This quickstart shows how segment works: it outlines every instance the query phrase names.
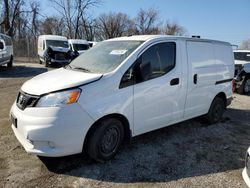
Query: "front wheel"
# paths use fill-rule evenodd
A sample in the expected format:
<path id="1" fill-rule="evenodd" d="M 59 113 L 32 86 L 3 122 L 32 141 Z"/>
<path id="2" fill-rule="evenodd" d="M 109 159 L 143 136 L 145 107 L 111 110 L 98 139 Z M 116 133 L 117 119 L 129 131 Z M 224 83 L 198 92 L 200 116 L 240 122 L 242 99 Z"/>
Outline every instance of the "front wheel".
<path id="1" fill-rule="evenodd" d="M 11 56 L 10 60 L 7 64 L 7 67 L 12 67 L 13 65 L 13 57 Z"/>
<path id="2" fill-rule="evenodd" d="M 93 132 L 89 137 L 87 148 L 87 152 L 90 157 L 95 160 L 101 162 L 109 160 L 114 157 L 123 141 L 124 137 L 124 131 L 122 123 L 117 119 L 113 118 L 109 118 L 104 120 L 99 123 Z"/>
<path id="3" fill-rule="evenodd" d="M 213 101 L 207 114 L 206 115 L 206 120 L 210 123 L 216 123 L 222 118 L 224 111 L 225 107 L 225 103 L 223 99 L 219 97 L 216 97 Z"/>

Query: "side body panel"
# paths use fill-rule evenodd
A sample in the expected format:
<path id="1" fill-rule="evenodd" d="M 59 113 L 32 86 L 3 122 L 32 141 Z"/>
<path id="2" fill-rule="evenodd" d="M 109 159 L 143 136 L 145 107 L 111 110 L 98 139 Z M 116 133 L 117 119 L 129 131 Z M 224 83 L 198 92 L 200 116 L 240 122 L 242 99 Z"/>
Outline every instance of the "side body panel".
<path id="1" fill-rule="evenodd" d="M 191 41 L 187 41 L 187 56 L 189 65 L 188 84 L 188 89 L 186 106 L 185 113 L 185 119 L 194 117 L 205 114 L 207 113 L 214 98 L 217 94 L 223 92 L 226 96 L 227 99 L 232 96 L 232 85 L 231 80 L 233 77 L 234 70 L 232 49 L 230 45 L 227 45 L 223 43 L 207 42 Z"/>

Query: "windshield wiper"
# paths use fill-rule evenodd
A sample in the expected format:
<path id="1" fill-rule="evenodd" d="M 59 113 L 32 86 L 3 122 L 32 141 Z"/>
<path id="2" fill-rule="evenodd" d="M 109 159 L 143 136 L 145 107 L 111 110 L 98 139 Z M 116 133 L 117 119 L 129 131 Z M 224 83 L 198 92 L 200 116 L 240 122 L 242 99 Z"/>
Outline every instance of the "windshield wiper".
<path id="1" fill-rule="evenodd" d="M 75 69 L 80 70 L 84 72 L 92 72 L 90 70 L 82 67 L 73 67 L 71 66 L 72 69 Z"/>

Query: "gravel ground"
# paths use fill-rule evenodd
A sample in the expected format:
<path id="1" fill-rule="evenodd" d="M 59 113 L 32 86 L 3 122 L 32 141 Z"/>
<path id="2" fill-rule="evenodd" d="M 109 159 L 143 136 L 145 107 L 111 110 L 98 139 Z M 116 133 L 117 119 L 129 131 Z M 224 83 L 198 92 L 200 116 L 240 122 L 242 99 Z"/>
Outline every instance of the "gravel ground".
<path id="1" fill-rule="evenodd" d="M 250 96 L 236 95 L 235 93 L 233 102 L 224 115 L 223 119 L 220 123 L 209 125 L 200 118 L 197 118 L 136 137 L 130 143 L 124 144 L 121 150 L 113 160 L 102 164 L 94 162 L 83 155 L 77 155 L 59 158 L 40 158 L 26 153 L 15 137 L 11 129 L 8 115 L 11 106 L 15 99 L 19 89 L 25 81 L 38 74 L 48 71 L 43 65 L 32 63 L 27 64 L 21 63 L 16 63 L 12 69 L 5 67 L 0 67 L 0 187 L 59 187 L 63 186 L 72 187 L 162 187 L 239 187 L 247 188 L 241 176 L 244 165 L 245 152 L 250 144 Z"/>

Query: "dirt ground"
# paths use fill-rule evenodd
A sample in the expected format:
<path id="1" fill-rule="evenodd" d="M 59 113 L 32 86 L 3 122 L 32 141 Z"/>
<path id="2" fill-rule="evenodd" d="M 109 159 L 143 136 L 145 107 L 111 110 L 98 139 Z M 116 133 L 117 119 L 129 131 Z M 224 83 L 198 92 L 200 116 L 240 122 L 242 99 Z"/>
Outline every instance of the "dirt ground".
<path id="1" fill-rule="evenodd" d="M 102 164 L 94 162 L 83 155 L 77 155 L 59 158 L 39 158 L 35 156 L 27 154 L 16 139 L 10 127 L 9 114 L 10 107 L 14 101 L 21 86 L 25 81 L 38 74 L 48 71 L 44 66 L 37 63 L 16 63 L 14 68 L 0 67 L 0 187 L 99 187 L 195 187 L 240 187 L 247 188 L 241 175 L 244 165 L 244 160 L 246 151 L 250 144 L 250 96 L 239 95 L 235 94 L 233 102 L 224 115 L 223 119 L 220 123 L 209 125 L 200 118 L 190 120 L 159 130 L 136 137 L 129 143 L 125 144 L 113 160 Z"/>

